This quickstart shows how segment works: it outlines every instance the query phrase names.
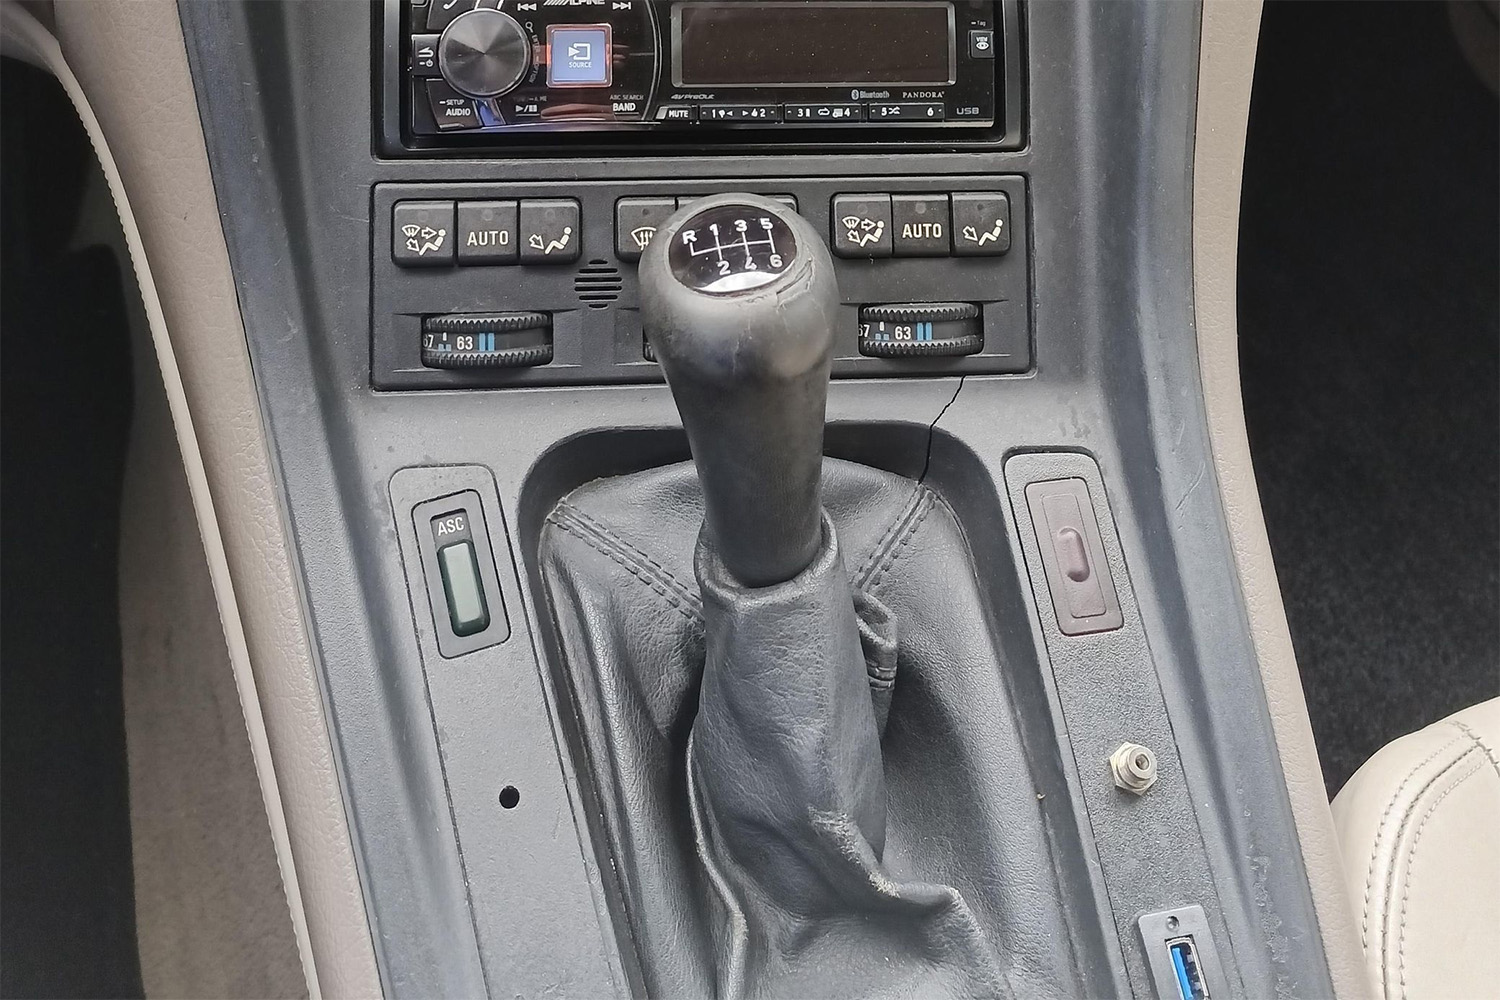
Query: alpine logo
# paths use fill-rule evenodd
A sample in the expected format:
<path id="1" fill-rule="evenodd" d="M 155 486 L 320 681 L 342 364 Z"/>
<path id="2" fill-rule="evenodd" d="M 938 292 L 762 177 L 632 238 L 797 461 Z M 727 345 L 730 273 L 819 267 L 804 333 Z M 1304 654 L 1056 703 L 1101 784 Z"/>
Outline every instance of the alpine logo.
<path id="1" fill-rule="evenodd" d="M 543 0 L 543 6 L 603 6 L 608 0 Z"/>

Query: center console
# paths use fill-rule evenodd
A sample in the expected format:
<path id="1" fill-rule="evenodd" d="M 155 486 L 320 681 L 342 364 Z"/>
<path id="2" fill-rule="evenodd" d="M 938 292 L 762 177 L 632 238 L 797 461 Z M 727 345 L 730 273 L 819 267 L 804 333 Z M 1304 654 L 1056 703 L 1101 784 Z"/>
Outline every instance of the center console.
<path id="1" fill-rule="evenodd" d="M 1190 193 L 1199 27 L 1198 5 L 1050 4 L 997 0 L 390 0 L 365 4 L 182 4 L 181 15 L 283 507 L 293 536 L 382 983 L 388 996 L 921 995 L 1216 997 L 1329 995 L 1330 981 L 1214 477 L 1193 337 Z M 823 700 L 798 690 L 798 678 L 827 684 Z"/>

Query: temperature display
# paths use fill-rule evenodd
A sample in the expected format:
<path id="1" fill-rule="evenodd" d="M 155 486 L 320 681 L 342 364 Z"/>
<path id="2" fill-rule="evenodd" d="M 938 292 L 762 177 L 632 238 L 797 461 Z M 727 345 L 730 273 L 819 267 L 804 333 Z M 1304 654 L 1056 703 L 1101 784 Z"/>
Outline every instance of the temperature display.
<path id="1" fill-rule="evenodd" d="M 790 267 L 797 253 L 796 239 L 788 225 L 776 215 L 742 205 L 725 205 L 705 210 L 680 229 L 669 251 L 669 265 L 675 277 L 691 289 L 712 294 L 731 294 L 761 287 L 771 282 Z"/>

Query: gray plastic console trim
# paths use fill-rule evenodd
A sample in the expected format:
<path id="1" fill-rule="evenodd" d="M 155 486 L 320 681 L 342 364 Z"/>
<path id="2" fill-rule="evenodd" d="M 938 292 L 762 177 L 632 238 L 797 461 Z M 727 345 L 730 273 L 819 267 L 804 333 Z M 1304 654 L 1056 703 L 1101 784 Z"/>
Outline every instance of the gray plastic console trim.
<path id="1" fill-rule="evenodd" d="M 837 381 L 830 390 L 830 452 L 929 480 L 958 508 L 989 512 L 962 518 L 974 548 L 1016 551 L 1015 519 L 996 498 L 1006 461 L 1017 452 L 1083 452 L 1095 465 L 1110 508 L 1160 700 L 1150 725 L 1175 740 L 1185 809 L 1173 833 L 1191 842 L 1193 899 L 1223 922 L 1215 941 L 1250 996 L 1328 996 L 1332 990 L 1215 479 L 1199 382 L 1192 290 L 1192 173 L 1200 9 L 1192 4 L 1034 4 L 1025 9 L 1032 142 L 1024 151 L 886 153 L 850 157 L 840 149 L 774 157 L 698 156 L 680 148 L 616 159 L 384 159 L 372 150 L 379 130 L 366 89 L 377 29 L 372 5 L 219 3 L 181 6 L 255 370 L 299 553 L 387 992 L 410 997 L 471 992 L 478 976 L 491 992 L 591 996 L 628 990 L 635 981 L 627 924 L 614 918 L 613 865 L 597 844 L 587 778 L 565 689 L 548 665 L 537 592 L 523 588 L 510 603 L 514 633 L 504 644 L 447 663 L 505 652 L 505 697 L 476 699 L 462 726 L 434 720 L 391 508 L 391 477 L 404 467 L 458 465 L 488 469 L 519 567 L 544 502 L 587 479 L 686 458 L 672 400 L 662 385 L 384 393 L 369 386 L 371 193 L 378 184 L 512 184 L 759 177 L 770 192 L 785 178 L 868 178 L 991 174 L 1027 177 L 1036 369 L 1028 375 Z M 1047 947 L 1068 948 L 1117 994 L 1150 989 L 1140 952 L 1118 930 L 1161 902 L 1149 868 L 1090 865 L 1075 899 L 1098 905 L 1097 920 Z M 534 823 L 569 857 L 552 889 L 576 916 L 565 921 L 525 921 L 534 892 L 470 894 L 464 867 L 536 832 Z M 1107 699 L 1076 699 L 1063 718 L 1045 690 L 1015 695 L 1061 745 L 1093 739 L 1114 720 Z M 519 810 L 498 823 L 481 814 L 517 767 L 560 783 L 567 795 L 543 816 Z M 1039 621 L 1007 616 L 996 631 L 1017 655 L 1036 656 L 1047 641 Z M 1089 813 L 1100 859 L 1121 857 L 1109 809 Z M 1101 760 L 1098 770 L 1051 776 L 1083 798 L 1081 783 L 1110 780 Z M 513 727 L 509 711 L 524 706 L 526 725 Z M 591 898 L 597 923 L 577 917 Z M 495 754 L 497 733 L 516 737 Z M 474 814 L 456 807 L 470 793 Z"/>
<path id="2" fill-rule="evenodd" d="M 1262 513 L 1241 401 L 1236 311 L 1237 256 L 1242 166 L 1261 8 L 1260 0 L 1209 0 L 1204 4 L 1193 173 L 1193 291 L 1201 378 L 1215 473 L 1250 629 L 1334 988 L 1339 997 L 1358 997 L 1370 994 L 1353 914 L 1348 905 L 1334 828 Z"/>
<path id="3" fill-rule="evenodd" d="M 67 4 L 55 9 L 57 40 L 14 2 L 1 6 L 6 36 L 18 38 L 57 75 L 84 122 L 115 200 L 141 292 L 199 525 L 249 739 L 310 995 L 368 996 L 378 991 L 376 969 L 325 717 L 290 561 L 233 286 L 175 4 L 155 2 Z"/>

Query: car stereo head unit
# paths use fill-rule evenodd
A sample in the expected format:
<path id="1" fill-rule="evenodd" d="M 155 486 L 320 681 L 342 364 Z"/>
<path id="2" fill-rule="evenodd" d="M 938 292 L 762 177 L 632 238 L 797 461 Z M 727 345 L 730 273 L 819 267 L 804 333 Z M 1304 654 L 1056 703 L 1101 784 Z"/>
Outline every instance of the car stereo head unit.
<path id="1" fill-rule="evenodd" d="M 400 131 L 387 127 L 386 137 L 408 148 L 545 143 L 577 134 L 596 141 L 614 134 L 691 133 L 695 140 L 764 143 L 961 139 L 1013 146 L 1019 138 L 1018 49 L 1015 0 L 408 0 L 387 0 L 385 81 L 400 94 Z"/>

